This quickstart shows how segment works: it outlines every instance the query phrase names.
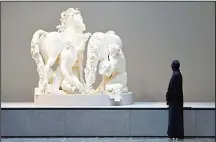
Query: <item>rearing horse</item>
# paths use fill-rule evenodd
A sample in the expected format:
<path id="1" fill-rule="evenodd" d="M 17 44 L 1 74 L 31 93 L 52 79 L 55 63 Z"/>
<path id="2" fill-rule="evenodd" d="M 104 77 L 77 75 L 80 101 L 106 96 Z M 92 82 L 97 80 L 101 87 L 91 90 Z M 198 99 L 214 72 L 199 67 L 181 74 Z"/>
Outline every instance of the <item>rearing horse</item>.
<path id="1" fill-rule="evenodd" d="M 50 76 L 55 76 L 55 80 L 54 89 L 57 90 L 59 89 L 62 81 L 62 75 L 67 78 L 67 70 L 60 65 L 56 68 L 53 75 L 51 75 L 53 65 L 61 61 L 61 56 L 60 58 L 61 53 L 68 45 L 72 44 L 74 48 L 70 47 L 74 54 L 73 61 L 71 61 L 75 64 L 77 60 L 82 59 L 83 53 L 85 49 L 85 43 L 90 35 L 89 33 L 83 34 L 86 29 L 84 22 L 83 24 L 83 19 L 79 10 L 77 9 L 70 8 L 61 13 L 61 25 L 57 26 L 58 32 L 48 32 L 41 30 L 36 31 L 33 36 L 31 43 L 31 54 L 37 65 L 37 69 L 39 76 L 39 81 L 37 91 L 34 93 L 39 94 L 43 94 L 47 91 L 47 87 L 49 83 Z M 75 74 L 72 79 L 78 80 L 76 84 L 83 85 L 78 81 L 83 80 L 82 67 L 82 60 L 79 64 L 80 78 L 76 78 Z M 63 75 L 62 72 L 66 72 Z M 71 69 L 72 67 L 74 65 L 71 65 Z"/>

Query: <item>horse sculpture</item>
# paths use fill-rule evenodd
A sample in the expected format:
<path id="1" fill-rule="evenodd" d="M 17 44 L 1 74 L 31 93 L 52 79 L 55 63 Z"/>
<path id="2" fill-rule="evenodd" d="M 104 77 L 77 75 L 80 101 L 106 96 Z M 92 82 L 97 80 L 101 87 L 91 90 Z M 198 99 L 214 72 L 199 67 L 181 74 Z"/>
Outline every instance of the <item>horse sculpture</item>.
<path id="1" fill-rule="evenodd" d="M 39 76 L 38 88 L 35 89 L 35 94 L 38 95 L 44 94 L 50 91 L 57 91 L 61 88 L 64 92 L 71 93 L 78 89 L 79 94 L 85 90 L 83 85 L 84 81 L 82 70 L 83 72 L 83 65 L 82 67 L 83 57 L 83 53 L 85 49 L 85 44 L 91 34 L 87 33 L 83 34 L 86 29 L 85 25 L 82 18 L 80 11 L 78 9 L 70 8 L 61 13 L 61 25 L 57 26 L 58 32 L 48 32 L 41 30 L 36 31 L 33 35 L 31 46 L 31 53 L 32 57 L 36 63 Z M 54 65 L 58 66 L 54 69 Z M 71 68 L 75 66 L 76 69 Z M 51 89 L 48 88 L 51 87 Z"/>

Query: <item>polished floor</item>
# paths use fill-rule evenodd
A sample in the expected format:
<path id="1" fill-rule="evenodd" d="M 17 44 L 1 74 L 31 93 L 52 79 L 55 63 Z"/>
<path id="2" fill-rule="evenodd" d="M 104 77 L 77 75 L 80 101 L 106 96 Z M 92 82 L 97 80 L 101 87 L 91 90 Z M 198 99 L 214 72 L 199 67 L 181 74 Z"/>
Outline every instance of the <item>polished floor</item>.
<path id="1" fill-rule="evenodd" d="M 6 138 L 1 140 L 1 142 L 179 142 L 177 141 L 182 142 L 215 142 L 215 139 L 211 138 L 190 138 L 182 140 L 172 140 L 165 138 L 143 138 L 139 137 L 125 138 L 115 138 L 111 137 L 113 138 Z"/>

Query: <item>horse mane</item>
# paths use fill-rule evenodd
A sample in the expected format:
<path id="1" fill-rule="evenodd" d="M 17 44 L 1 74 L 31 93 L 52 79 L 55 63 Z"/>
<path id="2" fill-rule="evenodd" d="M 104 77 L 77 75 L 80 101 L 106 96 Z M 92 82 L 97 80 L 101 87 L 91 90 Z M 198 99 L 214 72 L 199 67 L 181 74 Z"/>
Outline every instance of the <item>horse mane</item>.
<path id="1" fill-rule="evenodd" d="M 59 32 L 61 33 L 62 31 L 63 33 L 66 28 L 66 26 L 67 22 L 66 22 L 68 18 L 75 15 L 76 14 L 80 14 L 81 13 L 78 8 L 73 9 L 75 8 L 68 8 L 67 10 L 62 12 L 61 15 L 61 19 L 60 20 L 61 24 L 57 26 L 56 27 L 58 31 Z"/>

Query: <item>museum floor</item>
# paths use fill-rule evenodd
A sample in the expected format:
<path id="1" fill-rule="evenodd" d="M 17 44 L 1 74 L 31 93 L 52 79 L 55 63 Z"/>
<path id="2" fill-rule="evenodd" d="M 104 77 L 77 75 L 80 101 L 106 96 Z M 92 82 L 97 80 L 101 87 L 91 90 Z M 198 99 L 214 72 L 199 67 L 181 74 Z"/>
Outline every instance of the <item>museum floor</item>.
<path id="1" fill-rule="evenodd" d="M 177 141 L 181 142 L 215 142 L 215 139 L 213 138 L 187 138 L 183 140 L 172 140 L 165 138 L 149 138 L 135 137 L 129 138 L 131 137 L 123 138 L 125 137 L 118 138 L 120 137 L 115 138 L 111 137 L 113 138 L 14 138 L 2 139 L 1 142 L 173 142 Z"/>

